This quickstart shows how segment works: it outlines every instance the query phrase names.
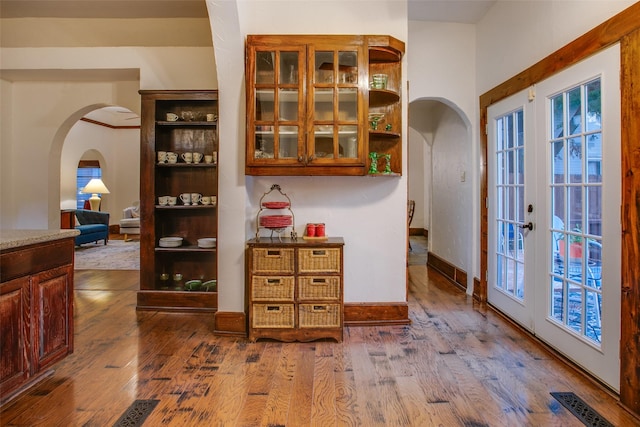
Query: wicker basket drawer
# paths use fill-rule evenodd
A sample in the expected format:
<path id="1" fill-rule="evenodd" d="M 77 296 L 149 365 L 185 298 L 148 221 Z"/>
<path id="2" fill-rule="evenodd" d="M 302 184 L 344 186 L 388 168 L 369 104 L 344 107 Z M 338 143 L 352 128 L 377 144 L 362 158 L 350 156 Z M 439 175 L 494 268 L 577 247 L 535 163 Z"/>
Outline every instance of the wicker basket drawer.
<path id="1" fill-rule="evenodd" d="M 315 328 L 340 327 L 341 323 L 341 315 L 340 304 L 299 304 L 299 328 Z"/>
<path id="2" fill-rule="evenodd" d="M 298 290 L 298 296 L 300 300 L 340 300 L 340 276 L 326 276 L 324 277 L 299 277 Z"/>
<path id="3" fill-rule="evenodd" d="M 252 309 L 252 328 L 294 328 L 294 315 L 295 313 L 293 304 L 253 304 Z"/>
<path id="4" fill-rule="evenodd" d="M 252 264 L 253 273 L 271 272 L 284 273 L 294 273 L 294 249 L 274 248 L 253 248 L 253 266 Z"/>
<path id="5" fill-rule="evenodd" d="M 251 291 L 251 299 L 254 301 L 294 301 L 294 285 L 295 281 L 293 276 L 255 276 L 252 278 Z"/>
<path id="6" fill-rule="evenodd" d="M 300 248 L 299 251 L 299 272 L 305 273 L 322 272 L 332 272 L 337 273 L 341 271 L 340 259 L 341 249 L 337 248 L 326 248 L 304 249 Z"/>

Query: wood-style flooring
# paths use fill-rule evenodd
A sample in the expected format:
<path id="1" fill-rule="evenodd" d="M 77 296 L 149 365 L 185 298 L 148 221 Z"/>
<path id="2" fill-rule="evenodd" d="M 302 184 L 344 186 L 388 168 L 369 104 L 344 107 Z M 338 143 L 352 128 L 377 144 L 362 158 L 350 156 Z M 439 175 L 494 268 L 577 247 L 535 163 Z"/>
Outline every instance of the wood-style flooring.
<path id="1" fill-rule="evenodd" d="M 147 419 L 144 426 L 549 426 L 582 426 L 580 422 L 548 393 L 555 391 L 573 391 L 617 427 L 639 425 L 617 402 L 615 398 L 563 364 L 494 313 L 478 305 L 436 273 L 421 265 L 410 265 L 410 326 L 346 327 L 343 342 L 284 343 L 265 341 L 250 343 L 244 338 L 213 336 L 212 315 L 135 311 L 138 271 L 75 271 L 75 353 L 56 365 L 53 374 L 7 404 L 0 411 L 2 426 L 112 426 L 136 399 L 159 399 L 159 403 Z"/>

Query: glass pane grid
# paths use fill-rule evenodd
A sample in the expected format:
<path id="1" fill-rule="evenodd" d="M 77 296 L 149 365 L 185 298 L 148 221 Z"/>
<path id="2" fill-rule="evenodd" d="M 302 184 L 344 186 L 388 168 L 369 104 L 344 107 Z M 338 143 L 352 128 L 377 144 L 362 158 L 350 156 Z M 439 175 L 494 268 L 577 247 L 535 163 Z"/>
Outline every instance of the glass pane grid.
<path id="1" fill-rule="evenodd" d="M 551 121 L 549 142 L 551 147 L 551 170 L 550 187 L 552 198 L 551 209 L 552 223 L 551 232 L 553 245 L 550 276 L 550 299 L 549 316 L 568 330 L 598 346 L 601 342 L 601 310 L 602 298 L 601 265 L 602 243 L 601 235 L 602 201 L 602 158 L 600 88 L 600 80 L 596 79 L 588 83 L 574 87 L 551 98 Z"/>
<path id="2" fill-rule="evenodd" d="M 524 296 L 524 240 L 519 224 L 524 220 L 524 154 L 523 111 L 519 110 L 496 119 L 496 180 L 495 184 L 496 192 L 496 220 L 497 240 L 496 289 L 518 300 L 522 300 Z"/>

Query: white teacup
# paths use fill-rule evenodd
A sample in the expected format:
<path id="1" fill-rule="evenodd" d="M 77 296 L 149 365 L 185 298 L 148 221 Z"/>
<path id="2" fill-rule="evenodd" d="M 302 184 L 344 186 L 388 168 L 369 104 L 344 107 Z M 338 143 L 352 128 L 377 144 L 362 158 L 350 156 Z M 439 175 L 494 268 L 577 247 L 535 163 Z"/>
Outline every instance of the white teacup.
<path id="1" fill-rule="evenodd" d="M 166 120 L 169 121 L 177 121 L 178 119 L 178 115 L 174 113 L 167 113 L 166 116 Z"/>
<path id="2" fill-rule="evenodd" d="M 173 152 L 167 152 L 167 159 L 168 163 L 173 164 L 177 163 L 178 159 L 178 154 Z"/>
<path id="3" fill-rule="evenodd" d="M 177 203 L 177 197 L 175 196 L 168 196 L 168 205 L 171 206 L 175 206 Z"/>
<path id="4" fill-rule="evenodd" d="M 186 162 L 184 163 L 192 163 L 193 159 L 193 153 L 189 152 L 186 152 L 181 154 L 182 159 Z"/>
<path id="5" fill-rule="evenodd" d="M 211 155 L 205 155 L 204 158 L 205 163 L 210 164 L 213 162 L 213 156 Z"/>
<path id="6" fill-rule="evenodd" d="M 160 196 L 159 198 L 158 196 L 158 201 L 159 205 L 164 206 L 166 206 L 168 203 L 168 197 L 170 196 Z"/>
<path id="7" fill-rule="evenodd" d="M 218 154 L 215 150 L 212 154 L 212 161 L 213 163 L 217 163 L 218 159 Z"/>
<path id="8" fill-rule="evenodd" d="M 192 158 L 194 163 L 199 163 L 201 162 L 203 158 L 203 154 L 198 152 L 193 152 L 192 154 Z"/>
<path id="9" fill-rule="evenodd" d="M 205 205 L 209 205 L 211 202 L 211 197 L 209 196 L 202 196 L 201 201 L 202 204 Z"/>
<path id="10" fill-rule="evenodd" d="M 213 195 L 209 197 L 211 198 L 211 204 L 214 206 L 218 205 L 217 204 L 217 196 Z"/>
<path id="11" fill-rule="evenodd" d="M 184 205 L 190 205 L 191 203 L 191 193 L 183 193 L 179 196 Z"/>
<path id="12" fill-rule="evenodd" d="M 191 193 L 191 201 L 192 205 L 196 205 L 200 202 L 202 195 L 199 193 Z"/>
<path id="13" fill-rule="evenodd" d="M 165 151 L 158 151 L 157 154 L 158 162 L 161 163 L 166 163 L 167 161 L 167 152 Z"/>

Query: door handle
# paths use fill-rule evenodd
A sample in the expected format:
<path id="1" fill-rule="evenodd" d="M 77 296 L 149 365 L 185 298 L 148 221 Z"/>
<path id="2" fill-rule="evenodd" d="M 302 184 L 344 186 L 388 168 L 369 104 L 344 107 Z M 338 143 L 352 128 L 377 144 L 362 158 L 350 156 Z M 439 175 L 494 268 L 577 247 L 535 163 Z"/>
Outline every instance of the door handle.
<path id="1" fill-rule="evenodd" d="M 534 227 L 532 222 L 528 222 L 527 224 L 519 224 L 520 228 L 525 229 L 533 230 Z"/>

